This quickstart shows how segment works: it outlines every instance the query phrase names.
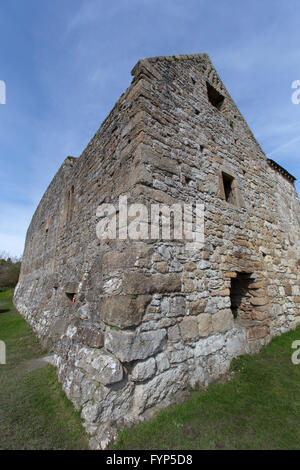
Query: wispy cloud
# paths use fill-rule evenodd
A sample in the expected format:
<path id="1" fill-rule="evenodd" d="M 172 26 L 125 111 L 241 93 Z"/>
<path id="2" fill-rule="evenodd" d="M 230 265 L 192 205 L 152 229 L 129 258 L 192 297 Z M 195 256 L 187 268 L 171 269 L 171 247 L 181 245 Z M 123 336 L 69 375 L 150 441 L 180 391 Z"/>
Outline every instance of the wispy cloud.
<path id="1" fill-rule="evenodd" d="M 300 136 L 299 136 L 292 139 L 285 143 L 286 144 L 281 145 L 270 152 L 268 154 L 274 156 L 277 152 L 277 154 L 281 152 L 283 150 L 287 150 L 285 149 L 289 148 L 296 143 L 300 141 Z"/>

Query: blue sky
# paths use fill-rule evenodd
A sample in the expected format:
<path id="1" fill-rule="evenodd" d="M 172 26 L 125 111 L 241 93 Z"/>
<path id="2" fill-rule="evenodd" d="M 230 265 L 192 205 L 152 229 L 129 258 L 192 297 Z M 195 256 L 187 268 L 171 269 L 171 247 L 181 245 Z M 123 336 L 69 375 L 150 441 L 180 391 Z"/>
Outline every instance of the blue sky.
<path id="1" fill-rule="evenodd" d="M 130 70 L 141 57 L 205 52 L 209 54 L 221 77 L 265 152 L 299 179 L 296 189 L 300 190 L 300 105 L 291 104 L 292 82 L 300 79 L 299 15 L 300 11 L 299 1 L 216 0 L 212 2 L 201 0 L 7 0 L 0 3 L 0 80 L 5 81 L 7 89 L 7 105 L 0 105 L 0 250 L 15 255 L 22 254 L 26 231 L 39 200 L 65 157 L 69 155 L 79 156 L 114 104 L 131 82 Z"/>

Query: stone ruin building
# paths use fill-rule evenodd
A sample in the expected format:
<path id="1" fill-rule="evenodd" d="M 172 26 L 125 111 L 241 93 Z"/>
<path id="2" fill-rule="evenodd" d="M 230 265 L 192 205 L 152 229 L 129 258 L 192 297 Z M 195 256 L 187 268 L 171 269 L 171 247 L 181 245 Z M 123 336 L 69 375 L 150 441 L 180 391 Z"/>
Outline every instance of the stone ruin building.
<path id="1" fill-rule="evenodd" d="M 245 353 L 255 353 L 273 337 L 294 328 L 300 323 L 300 283 L 299 202 L 294 185 L 295 178 L 275 162 L 266 157 L 220 79 L 207 54 L 144 58 L 132 70 L 133 80 L 79 158 L 67 157 L 40 202 L 28 230 L 20 278 L 14 297 L 15 304 L 46 348 L 53 351 L 59 378 L 67 395 L 82 414 L 92 449 L 106 448 L 118 429 L 149 417 L 155 410 L 172 402 L 187 388 L 207 384 L 228 372 L 232 358 Z M 98 206 L 105 203 L 117 204 L 120 196 L 126 195 L 129 203 L 174 205 L 179 203 L 204 204 L 204 243 L 202 249 L 191 251 L 186 249 L 184 240 L 145 239 L 141 240 L 117 239 L 100 240 L 96 233 Z"/>

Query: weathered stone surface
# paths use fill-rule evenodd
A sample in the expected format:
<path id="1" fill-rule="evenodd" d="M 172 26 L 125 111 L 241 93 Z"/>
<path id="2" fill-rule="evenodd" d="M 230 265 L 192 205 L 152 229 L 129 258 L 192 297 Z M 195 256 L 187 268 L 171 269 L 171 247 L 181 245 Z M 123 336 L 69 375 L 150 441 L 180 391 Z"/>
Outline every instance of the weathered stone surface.
<path id="1" fill-rule="evenodd" d="M 186 293 L 190 293 L 196 290 L 196 284 L 194 280 L 194 279 L 189 278 L 185 278 L 184 281 L 184 292 Z"/>
<path id="2" fill-rule="evenodd" d="M 249 340 L 262 338 L 266 336 L 268 333 L 268 328 L 265 326 L 256 326 L 258 327 L 253 327 L 247 330 L 247 337 Z"/>
<path id="3" fill-rule="evenodd" d="M 214 335 L 204 339 L 200 339 L 197 343 L 195 349 L 195 356 L 197 357 L 202 356 L 206 356 L 216 352 L 217 351 L 224 347 L 225 343 L 225 339 L 224 336 L 220 335 Z"/>
<path id="4" fill-rule="evenodd" d="M 197 265 L 193 262 L 188 262 L 190 263 L 186 263 L 184 266 L 184 269 L 187 271 L 193 271 L 197 269 Z"/>
<path id="5" fill-rule="evenodd" d="M 143 332 L 138 335 L 131 332 L 119 331 L 111 330 L 106 333 L 105 344 L 106 349 L 110 351 L 122 362 L 129 362 L 140 359 L 145 359 L 162 350 L 166 336 L 166 330 L 162 329 L 154 331 Z"/>
<path id="6" fill-rule="evenodd" d="M 119 361 L 115 358 L 107 354 L 103 354 L 96 356 L 93 360 L 91 364 L 94 369 L 100 374 L 97 374 L 98 381 L 105 385 L 116 383 L 122 380 L 123 376 L 123 370 L 121 365 Z"/>
<path id="7" fill-rule="evenodd" d="M 77 316 L 82 320 L 91 320 L 92 318 L 91 308 L 90 307 L 88 303 L 87 303 L 83 305 L 77 310 Z"/>
<path id="8" fill-rule="evenodd" d="M 146 276 L 144 273 L 136 272 L 128 273 L 123 277 L 124 288 L 127 294 L 136 294 L 134 295 L 145 294 L 160 293 L 177 292 L 181 290 L 181 280 L 179 276 L 175 274 L 154 274 L 150 276 Z"/>
<path id="9" fill-rule="evenodd" d="M 102 271 L 105 273 L 109 273 L 115 271 L 122 271 L 129 268 L 141 263 L 145 266 L 150 265 L 150 258 L 154 248 L 140 245 L 138 246 L 132 246 L 127 248 L 123 251 L 109 251 L 103 255 L 101 266 Z"/>
<path id="10" fill-rule="evenodd" d="M 131 377 L 134 382 L 141 382 L 151 378 L 155 373 L 156 369 L 156 362 L 154 358 L 149 358 L 149 359 L 145 361 L 139 362 L 135 365 L 131 372 Z"/>
<path id="11" fill-rule="evenodd" d="M 250 288 L 248 289 L 259 289 L 263 287 L 263 282 L 259 281 L 261 282 L 250 283 L 248 287 Z"/>
<path id="12" fill-rule="evenodd" d="M 180 324 L 180 330 L 183 340 L 187 341 L 191 340 L 195 340 L 199 337 L 199 333 L 198 324 L 197 318 L 188 316 L 184 318 Z"/>
<path id="13" fill-rule="evenodd" d="M 265 297 L 252 297 L 250 300 L 251 304 L 255 306 L 263 306 L 268 304 L 268 299 Z"/>
<path id="14" fill-rule="evenodd" d="M 171 326 L 173 327 L 168 328 L 168 337 L 169 341 L 176 342 L 181 340 L 180 331 L 178 326 L 177 325 Z"/>
<path id="15" fill-rule="evenodd" d="M 246 335 L 245 331 L 241 330 L 232 330 L 232 334 L 227 338 L 226 345 L 226 349 L 228 354 L 233 357 L 237 357 L 238 356 L 246 353 Z"/>
<path id="16" fill-rule="evenodd" d="M 210 335 L 212 333 L 213 329 L 212 321 L 212 317 L 210 314 L 206 314 L 204 313 L 198 316 L 198 328 L 200 337 L 206 337 Z"/>
<path id="17" fill-rule="evenodd" d="M 105 323 L 122 328 L 129 328 L 140 324 L 145 313 L 147 305 L 151 302 L 152 297 L 148 295 L 139 295 L 137 296 L 117 296 L 104 298 L 100 301 L 99 308 L 99 316 Z"/>
<path id="18" fill-rule="evenodd" d="M 190 314 L 193 315 L 197 315 L 204 312 L 207 304 L 207 300 L 201 299 L 195 302 L 191 302 L 190 307 Z"/>
<path id="19" fill-rule="evenodd" d="M 79 284 L 79 282 L 75 282 L 69 281 L 71 282 L 67 282 L 64 287 L 64 292 L 68 294 L 73 294 L 78 292 Z"/>
<path id="20" fill-rule="evenodd" d="M 75 364 L 78 368 L 83 370 L 89 373 L 92 380 L 106 385 L 116 383 L 122 380 L 123 376 L 123 370 L 122 366 L 118 360 L 114 357 L 106 352 L 91 348 L 83 347 L 78 352 Z"/>
<path id="21" fill-rule="evenodd" d="M 264 305 L 263 310 L 263 311 L 258 310 L 258 308 L 252 311 L 252 319 L 255 320 L 260 321 L 264 321 L 269 316 L 269 312 Z"/>
<path id="22" fill-rule="evenodd" d="M 165 371 L 165 370 L 169 369 L 170 365 L 168 357 L 165 353 L 159 353 L 156 357 L 156 362 L 158 371 L 161 372 Z"/>
<path id="23" fill-rule="evenodd" d="M 212 324 L 214 333 L 224 332 L 232 328 L 233 326 L 233 316 L 232 311 L 228 309 L 229 310 L 222 310 L 213 315 L 212 316 Z"/>
<path id="24" fill-rule="evenodd" d="M 167 316 L 172 317 L 176 317 L 185 315 L 186 311 L 186 302 L 184 297 L 178 296 L 177 298 L 177 296 L 170 299 L 170 309 L 168 313 L 167 312 Z"/>
<path id="25" fill-rule="evenodd" d="M 168 370 L 159 375 L 146 384 L 137 385 L 135 390 L 134 399 L 134 407 L 137 413 L 141 413 L 147 408 L 152 406 L 168 396 L 173 394 L 181 388 L 180 384 L 184 383 L 184 379 L 185 367 L 181 365 L 173 369 Z"/>
<path id="26" fill-rule="evenodd" d="M 170 354 L 170 362 L 171 364 L 178 363 L 182 363 L 191 358 L 192 356 L 193 358 L 193 350 L 194 349 L 187 347 L 184 348 L 172 351 Z"/>
<path id="27" fill-rule="evenodd" d="M 104 345 L 104 336 L 102 332 L 92 327 L 81 327 L 78 331 L 78 333 L 79 341 L 88 346 L 92 348 L 102 348 Z"/>
<path id="28" fill-rule="evenodd" d="M 163 273 L 167 273 L 169 269 L 168 270 L 168 265 L 167 263 L 163 261 L 164 262 L 159 262 L 154 265 L 155 268 L 158 272 Z"/>

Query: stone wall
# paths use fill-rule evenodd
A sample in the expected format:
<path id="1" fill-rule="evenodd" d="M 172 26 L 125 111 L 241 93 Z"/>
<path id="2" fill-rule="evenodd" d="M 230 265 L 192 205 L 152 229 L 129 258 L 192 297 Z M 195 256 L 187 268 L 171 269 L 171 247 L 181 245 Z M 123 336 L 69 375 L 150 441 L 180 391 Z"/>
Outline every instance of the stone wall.
<path id="1" fill-rule="evenodd" d="M 105 448 L 119 428 L 145 418 L 154 410 L 171 402 L 189 386 L 208 384 L 228 371 L 232 358 L 244 353 L 253 353 L 269 342 L 271 338 L 300 324 L 300 302 L 299 203 L 291 175 L 269 164 L 263 152 L 225 88 L 206 54 L 189 56 L 162 57 L 140 60 L 133 70 L 133 82 L 115 106 L 79 159 L 67 158 L 46 192 L 34 216 L 28 231 L 21 275 L 15 294 L 15 303 L 43 343 L 54 352 L 59 377 L 68 396 L 82 412 L 92 448 Z M 99 240 L 96 235 L 97 207 L 104 203 L 117 203 L 121 195 L 128 197 L 128 202 L 151 204 L 202 203 L 205 208 L 205 242 L 202 250 L 189 251 L 184 240 Z"/>

